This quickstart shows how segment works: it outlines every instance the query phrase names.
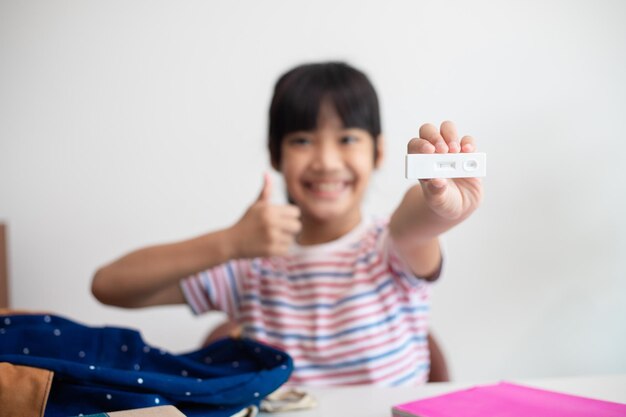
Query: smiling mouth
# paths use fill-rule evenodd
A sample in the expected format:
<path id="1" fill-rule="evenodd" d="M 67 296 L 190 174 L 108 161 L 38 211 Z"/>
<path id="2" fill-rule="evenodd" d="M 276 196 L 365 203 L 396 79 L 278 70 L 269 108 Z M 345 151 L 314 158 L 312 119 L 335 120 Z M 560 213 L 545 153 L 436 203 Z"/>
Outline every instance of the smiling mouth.
<path id="1" fill-rule="evenodd" d="M 335 197 L 347 190 L 351 182 L 347 181 L 317 181 L 313 182 L 304 182 L 304 187 L 315 195 L 321 197 Z"/>

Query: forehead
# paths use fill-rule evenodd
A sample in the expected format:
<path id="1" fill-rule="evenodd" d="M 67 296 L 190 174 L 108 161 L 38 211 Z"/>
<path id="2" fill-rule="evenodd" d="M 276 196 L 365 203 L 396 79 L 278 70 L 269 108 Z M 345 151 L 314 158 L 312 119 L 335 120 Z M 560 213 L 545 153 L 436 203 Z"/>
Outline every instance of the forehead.
<path id="1" fill-rule="evenodd" d="M 329 128 L 332 129 L 344 129 L 344 122 L 339 115 L 333 102 L 328 99 L 324 99 L 320 104 L 320 105 L 317 117 L 315 129 Z"/>

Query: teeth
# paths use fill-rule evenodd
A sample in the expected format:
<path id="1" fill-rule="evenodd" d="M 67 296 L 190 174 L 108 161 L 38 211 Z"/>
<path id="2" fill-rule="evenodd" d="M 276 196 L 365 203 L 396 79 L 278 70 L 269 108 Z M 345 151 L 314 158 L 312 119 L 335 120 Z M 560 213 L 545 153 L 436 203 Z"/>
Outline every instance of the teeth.
<path id="1" fill-rule="evenodd" d="M 333 192 L 341 190 L 343 187 L 343 183 L 339 182 L 334 182 L 332 183 L 318 183 L 314 185 L 314 188 L 320 191 L 325 192 Z"/>

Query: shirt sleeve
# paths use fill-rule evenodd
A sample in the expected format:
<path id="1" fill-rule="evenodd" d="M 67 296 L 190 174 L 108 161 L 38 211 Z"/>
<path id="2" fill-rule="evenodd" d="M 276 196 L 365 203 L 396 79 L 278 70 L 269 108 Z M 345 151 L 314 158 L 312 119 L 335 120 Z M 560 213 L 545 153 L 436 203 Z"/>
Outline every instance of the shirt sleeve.
<path id="1" fill-rule="evenodd" d="M 248 263 L 246 260 L 236 260 L 228 262 L 198 273 L 186 278 L 181 281 L 180 285 L 185 298 L 193 313 L 197 315 L 213 310 L 219 310 L 225 312 L 230 318 L 235 319 L 238 315 L 240 307 L 243 287 L 242 283 Z"/>

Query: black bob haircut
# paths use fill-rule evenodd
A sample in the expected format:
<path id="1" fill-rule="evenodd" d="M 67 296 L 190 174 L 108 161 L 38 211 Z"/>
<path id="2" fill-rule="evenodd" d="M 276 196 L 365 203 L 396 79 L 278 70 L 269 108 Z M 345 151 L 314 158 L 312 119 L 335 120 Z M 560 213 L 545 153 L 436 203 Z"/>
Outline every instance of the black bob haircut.
<path id="1" fill-rule="evenodd" d="M 330 100 L 346 128 L 361 128 L 369 132 L 374 140 L 374 158 L 376 154 L 381 127 L 378 98 L 375 89 L 365 74 L 345 63 L 339 62 L 326 62 L 300 65 L 283 74 L 276 83 L 269 113 L 269 134 L 268 143 L 272 164 L 276 167 L 280 166 L 282 141 L 287 134 L 297 131 L 308 131 L 316 129 L 319 109 L 323 100 Z"/>

